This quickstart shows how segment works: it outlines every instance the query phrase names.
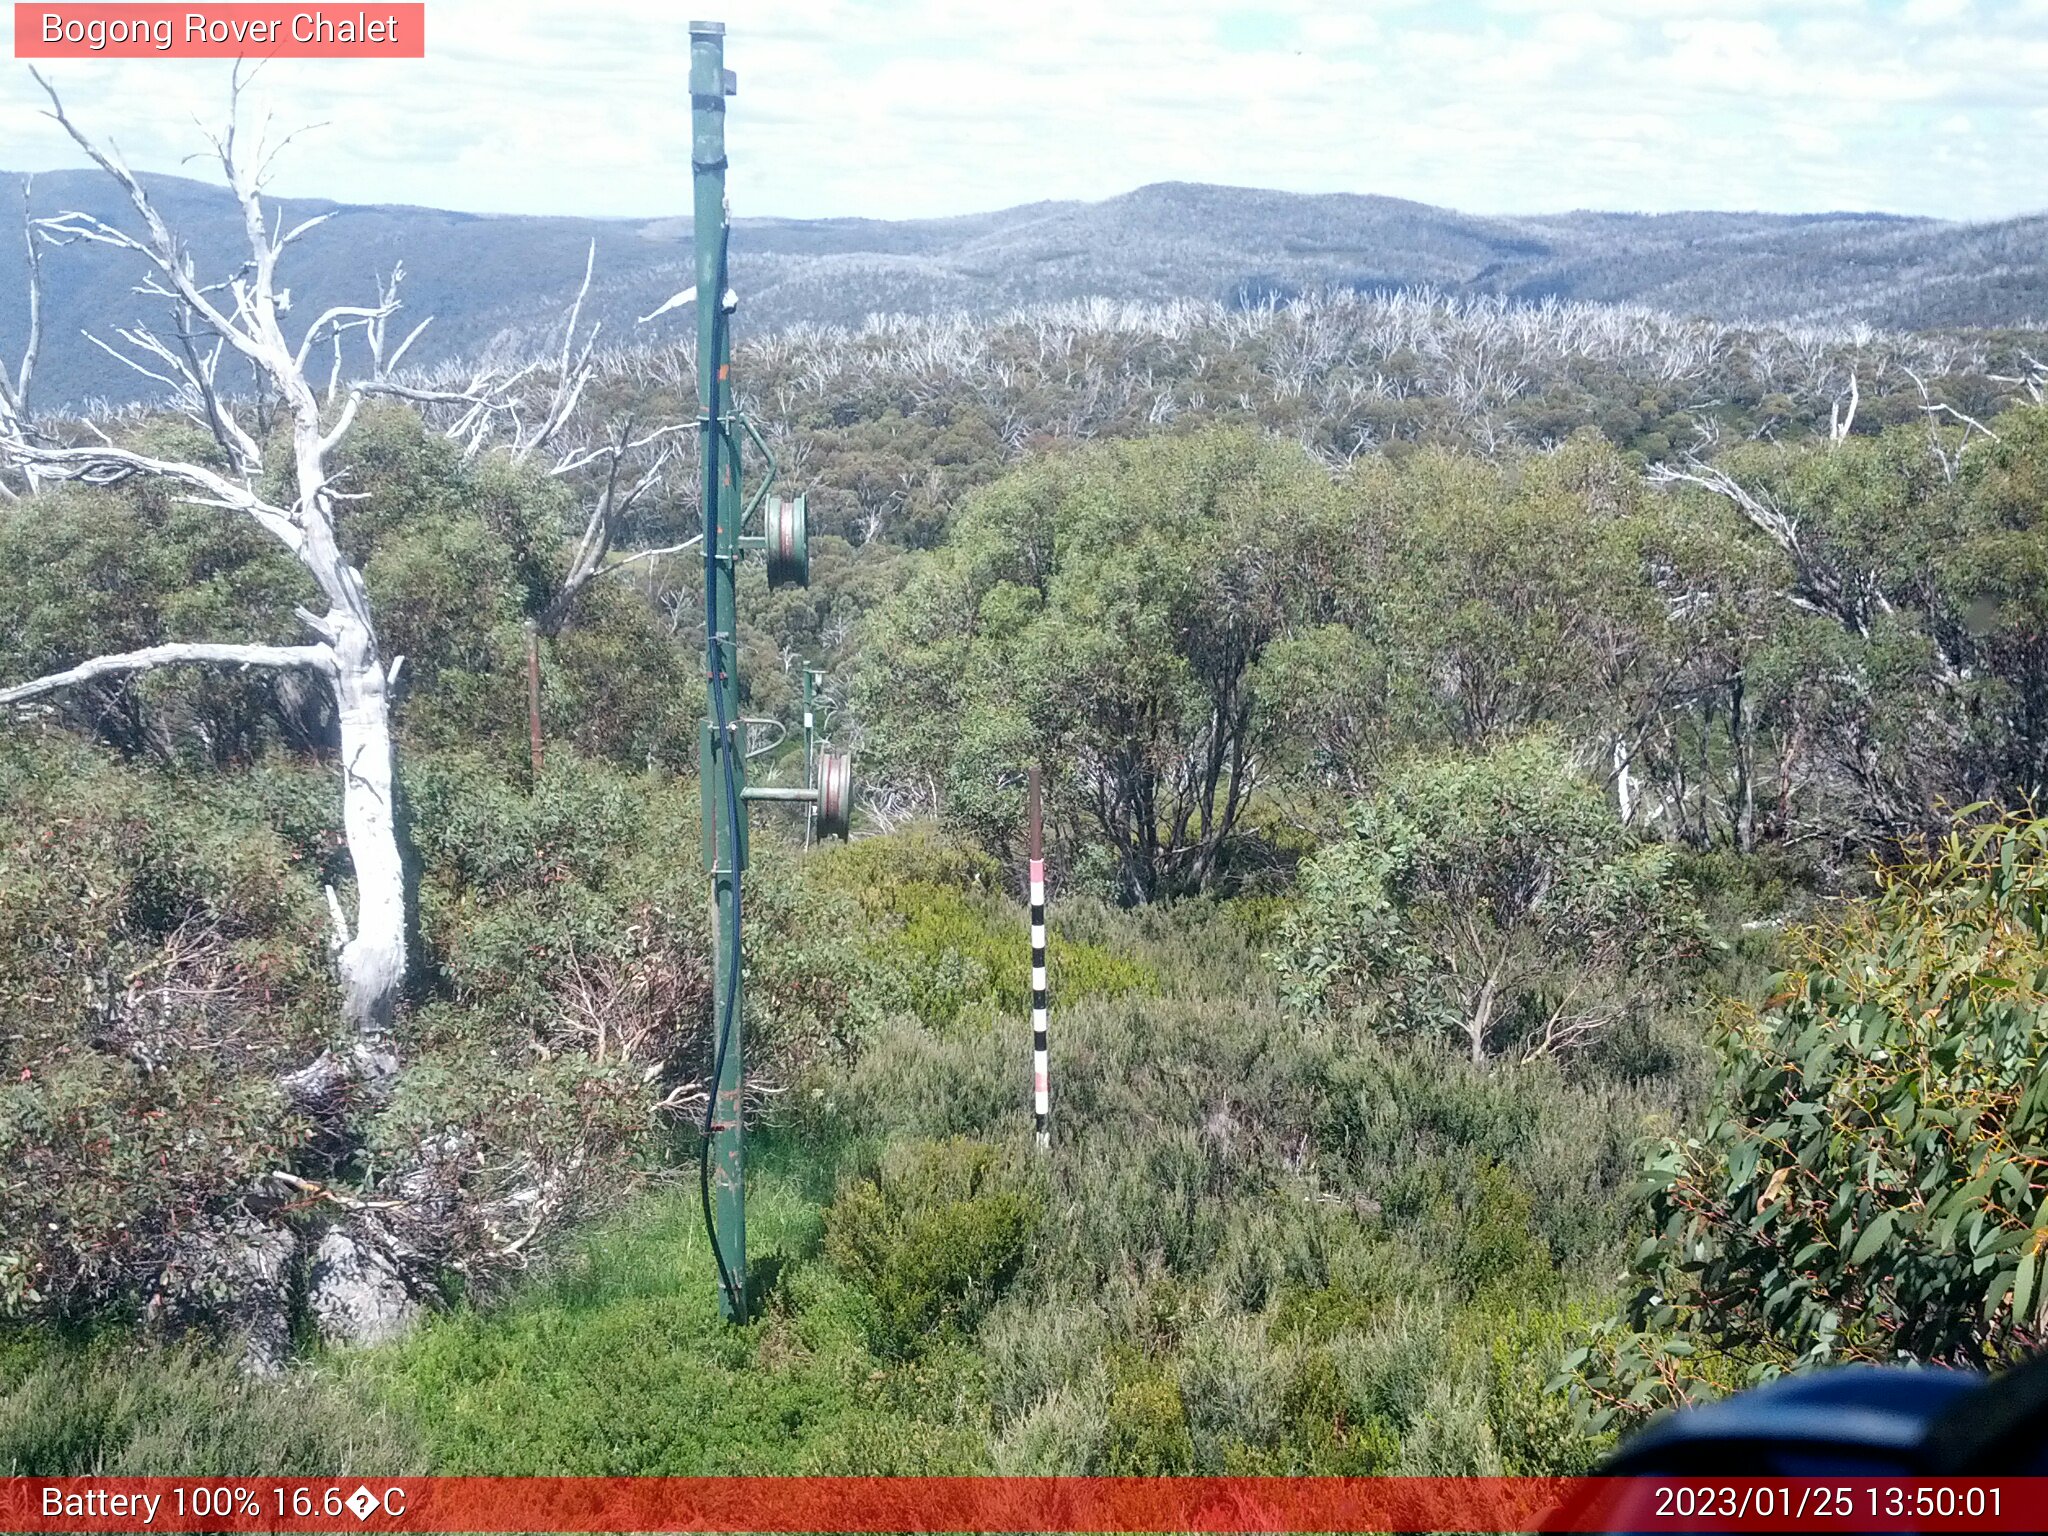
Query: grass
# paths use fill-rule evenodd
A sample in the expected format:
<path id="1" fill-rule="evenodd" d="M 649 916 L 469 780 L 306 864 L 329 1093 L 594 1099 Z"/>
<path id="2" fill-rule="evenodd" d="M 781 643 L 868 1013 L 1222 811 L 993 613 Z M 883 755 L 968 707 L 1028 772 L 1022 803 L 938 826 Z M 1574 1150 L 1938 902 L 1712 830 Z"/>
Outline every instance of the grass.
<path id="1" fill-rule="evenodd" d="M 436 1319 L 399 1346 L 333 1361 L 412 1425 L 431 1464 L 442 1474 L 554 1475 L 891 1474 L 979 1470 L 987 1404 L 975 1360 L 965 1348 L 941 1348 L 907 1364 L 879 1359 L 866 1348 L 867 1302 L 821 1258 L 824 1211 L 771 1142 L 749 1180 L 749 1242 L 753 1276 L 768 1291 L 756 1320 L 738 1329 L 724 1323 L 694 1186 L 651 1195 L 587 1240 L 572 1258 L 487 1313 L 462 1308 Z"/>
<path id="2" fill-rule="evenodd" d="M 356 1386 L 316 1372 L 298 1371 L 281 1380 L 251 1379 L 223 1352 L 139 1342 L 128 1329 L 110 1328 L 91 1336 L 65 1338 L 22 1332 L 0 1338 L 0 1476 L 133 1475 L 406 1475 L 427 1470 L 405 1422 Z"/>

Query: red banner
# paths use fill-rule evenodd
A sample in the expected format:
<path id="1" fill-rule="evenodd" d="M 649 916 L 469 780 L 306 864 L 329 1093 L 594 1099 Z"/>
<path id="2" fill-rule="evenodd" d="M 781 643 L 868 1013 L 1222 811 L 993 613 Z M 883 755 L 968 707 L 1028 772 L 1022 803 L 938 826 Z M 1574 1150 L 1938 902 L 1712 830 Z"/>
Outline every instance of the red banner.
<path id="1" fill-rule="evenodd" d="M 141 4 L 73 3 L 13 5 L 16 58 L 233 58 L 237 57 L 424 58 L 425 3 L 380 3 L 332 6 L 279 4 L 263 3 Z"/>
<path id="2" fill-rule="evenodd" d="M 0 1527 L 17 1532 L 963 1532 L 1458 1532 L 2037 1531 L 2048 1529 L 2048 1478 L 1936 1479 L 926 1478 L 16 1478 L 0 1480 Z"/>

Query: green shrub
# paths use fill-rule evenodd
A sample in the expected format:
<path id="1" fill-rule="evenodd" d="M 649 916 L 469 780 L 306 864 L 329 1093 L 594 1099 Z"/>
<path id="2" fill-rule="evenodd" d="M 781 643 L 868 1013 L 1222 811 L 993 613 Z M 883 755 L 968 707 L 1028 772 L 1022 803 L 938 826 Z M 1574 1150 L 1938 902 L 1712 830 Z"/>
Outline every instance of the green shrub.
<path id="1" fill-rule="evenodd" d="M 1291 1430 L 1289 1473 L 1300 1475 L 1341 1476 L 1377 1476 L 1390 1469 L 1400 1449 L 1400 1437 L 1384 1419 L 1373 1413 L 1359 1414 L 1329 1353 L 1312 1349 L 1297 1358 L 1281 1394 L 1281 1405 Z"/>
<path id="2" fill-rule="evenodd" d="M 1187 1414 L 1198 1469 L 1207 1472 L 1254 1474 L 1287 1471 L 1287 1423 L 1281 1401 L 1293 1356 L 1270 1340 L 1262 1319 L 1212 1304 L 1206 1315 L 1174 1352 L 1173 1364 Z"/>
<path id="3" fill-rule="evenodd" d="M 1112 1476 L 1186 1476 L 1195 1472 L 1194 1446 L 1180 1389 L 1173 1377 L 1155 1369 L 1131 1363 L 1111 1393 L 1106 1417 L 1103 1471 Z"/>
<path id="4" fill-rule="evenodd" d="M 53 485 L 27 503 L 0 505 L 0 676 L 8 685 L 74 665 L 88 657 L 173 641 L 289 642 L 304 638 L 292 606 L 315 599 L 310 577 L 252 520 L 188 503 L 167 483 L 143 483 L 114 489 Z M 283 740 L 303 740 L 291 727 L 318 729 L 318 714 L 282 708 L 276 676 L 260 669 L 177 668 L 99 682 L 53 695 L 47 704 L 60 720 L 127 755 L 190 765 L 247 763 Z M 153 437 L 169 455 L 205 461 L 218 450 L 195 426 L 158 423 L 140 435 Z"/>
<path id="5" fill-rule="evenodd" d="M 896 833 L 820 848 L 809 860 L 812 877 L 856 898 L 871 917 L 903 910 L 895 891 L 905 884 L 940 887 L 964 893 L 992 894 L 1005 888 L 1002 866 L 970 841 L 941 833 L 932 823 L 912 823 Z"/>
<path id="6" fill-rule="evenodd" d="M 1087 1147 L 1063 1181 L 1071 1197 L 1072 1221 L 1065 1238 L 1068 1257 L 1080 1272 L 1071 1283 L 1099 1285 L 1118 1275 L 1160 1270 L 1184 1278 L 1205 1273 L 1223 1248 L 1229 1216 L 1219 1185 L 1220 1148 L 1194 1128 L 1176 1124 L 1149 1127 L 1098 1122 L 1088 1131 L 1071 1114 L 1062 1119 L 1062 1139 Z"/>
<path id="7" fill-rule="evenodd" d="M 991 1403 L 1000 1425 L 1015 1426 L 1049 1400 L 1065 1396 L 1069 1409 L 1091 1408 L 1099 1419 L 1108 1384 L 1105 1365 L 1115 1325 L 1102 1306 L 1076 1304 L 1072 1298 L 1038 1288 L 1013 1287 L 985 1318 L 974 1342 L 985 1364 Z"/>
<path id="8" fill-rule="evenodd" d="M 945 1142 L 912 1144 L 889 1149 L 874 1175 L 848 1185 L 827 1215 L 827 1249 L 839 1269 L 868 1293 L 875 1309 L 873 1336 L 878 1351 L 897 1356 L 915 1353 L 944 1331 L 971 1328 L 1022 1267 L 1029 1239 L 1046 1206 L 1042 1190 L 995 1147 L 958 1138 Z"/>
<path id="9" fill-rule="evenodd" d="M 1446 1223 L 1454 1234 L 1453 1245 L 1445 1256 L 1445 1269 L 1464 1287 L 1473 1292 L 1504 1286 L 1523 1294 L 1550 1290 L 1554 1275 L 1551 1255 L 1532 1227 L 1533 1201 L 1529 1190 L 1510 1168 L 1483 1159 L 1473 1167 L 1473 1187 L 1455 1217 Z"/>
<path id="10" fill-rule="evenodd" d="M 234 1213 L 254 1178 L 289 1163 L 309 1134 L 275 1083 L 276 1075 L 313 1057 L 332 1023 L 335 990 L 325 961 L 326 919 L 307 861 L 246 802 L 240 778 L 202 784 L 154 769 L 124 766 L 99 751 L 51 744 L 0 746 L 0 1310 L 81 1315 L 103 1306 L 125 1307 L 173 1285 L 181 1233 Z"/>
<path id="11" fill-rule="evenodd" d="M 932 1028 L 946 1028 L 970 1005 L 986 1002 L 1016 1017 L 1029 1006 L 1029 935 L 1023 909 L 1001 895 L 1000 869 L 988 856 L 922 825 L 900 833 L 861 841 L 813 858 L 807 876 L 827 889 L 845 893 L 858 903 L 868 931 L 867 950 L 880 1006 L 910 1012 Z M 1158 979 L 1152 968 L 1095 944 L 1073 940 L 1054 923 L 1048 936 L 1048 974 L 1057 1005 L 1066 1006 L 1090 997 L 1158 990 Z"/>
<path id="12" fill-rule="evenodd" d="M 1349 838 L 1324 850 L 1303 867 L 1300 894 L 1276 956 L 1289 1002 L 1310 1015 L 1358 1014 L 1386 1032 L 1451 1043 L 1476 1062 L 1500 1056 L 1555 1056 L 1580 1048 L 1655 1001 L 1705 944 L 1704 924 L 1666 846 L 1635 841 L 1557 743 L 1538 736 L 1487 753 L 1416 761 L 1352 813 Z"/>
<path id="13" fill-rule="evenodd" d="M 1013 1476 L 1081 1476 L 1100 1463 L 1102 1443 L 1107 1430 L 1106 1409 L 1096 1398 L 1060 1389 L 1039 1400 L 994 1441 L 991 1458 L 998 1474 Z"/>
<path id="14" fill-rule="evenodd" d="M 1510 1476 L 1582 1476 L 1591 1474 L 1612 1442 L 1609 1436 L 1581 1433 L 1571 1401 L 1555 1387 L 1556 1372 L 1590 1320 L 1587 1305 L 1575 1302 L 1553 1310 L 1530 1306 L 1503 1294 L 1460 1318 L 1460 1332 L 1481 1342 L 1484 1353 L 1486 1414 L 1503 1473 Z"/>
<path id="15" fill-rule="evenodd" d="M 1577 1393 L 1597 1426 L 1793 1368 L 1844 1360 L 1893 1362 L 1900 1357 L 1979 1367 L 2021 1360 L 2048 1341 L 2043 1281 L 2043 1192 L 2038 1153 L 2048 1121 L 2048 821 L 2017 814 L 1946 838 L 1881 875 L 1878 893 L 1791 937 L 1794 962 L 1762 1007 L 1732 1006 L 1717 1037 L 1725 1062 L 1717 1115 L 1701 1136 L 1668 1142 L 1648 1165 L 1653 1231 L 1637 1255 L 1638 1300 L 1576 1355 Z"/>
<path id="16" fill-rule="evenodd" d="M 1274 1339 L 1298 1342 L 1313 1347 L 1328 1344 L 1338 1333 L 1366 1326 L 1384 1303 L 1384 1295 L 1363 1293 L 1347 1285 L 1325 1284 L 1313 1286 L 1288 1285 L 1282 1288 L 1268 1318 L 1268 1334 Z"/>

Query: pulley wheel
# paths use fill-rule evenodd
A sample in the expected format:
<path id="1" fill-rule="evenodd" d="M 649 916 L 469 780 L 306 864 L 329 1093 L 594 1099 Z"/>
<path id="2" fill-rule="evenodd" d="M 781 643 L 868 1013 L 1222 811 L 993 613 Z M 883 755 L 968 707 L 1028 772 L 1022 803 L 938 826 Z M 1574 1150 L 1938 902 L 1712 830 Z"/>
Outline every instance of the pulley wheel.
<path id="1" fill-rule="evenodd" d="M 843 840 L 849 839 L 853 796 L 850 754 L 823 752 L 816 758 L 816 832 L 820 839 L 835 836 Z"/>
<path id="2" fill-rule="evenodd" d="M 807 587 L 809 572 L 806 498 L 800 495 L 793 499 L 772 498 L 765 507 L 765 540 L 768 582 L 771 588 Z"/>

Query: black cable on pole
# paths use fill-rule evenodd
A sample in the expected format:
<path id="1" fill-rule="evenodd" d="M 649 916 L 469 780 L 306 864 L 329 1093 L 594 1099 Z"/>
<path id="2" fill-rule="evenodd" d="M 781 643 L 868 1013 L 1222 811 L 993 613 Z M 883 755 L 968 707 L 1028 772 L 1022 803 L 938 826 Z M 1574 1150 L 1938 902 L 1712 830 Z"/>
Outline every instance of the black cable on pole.
<path id="1" fill-rule="evenodd" d="M 724 303 L 729 249 L 729 224 L 722 234 L 715 291 L 709 295 L 699 292 L 697 302 L 715 305 L 713 356 L 710 361 L 711 399 L 705 403 L 713 428 L 706 441 L 712 450 L 703 454 L 707 639 L 707 681 L 715 719 L 717 755 L 727 799 L 733 900 L 726 947 L 726 980 L 716 1039 L 711 1083 L 700 1142 L 700 1200 L 704 1222 L 721 1283 L 737 1320 L 744 1322 L 744 1299 L 726 1263 L 711 1197 L 710 1163 L 720 1085 L 734 1021 L 741 969 L 740 916 L 741 905 L 740 802 L 723 693 L 723 657 L 716 628 L 719 545 L 719 469 L 728 447 L 724 424 L 719 418 L 720 389 L 717 370 L 728 320 Z M 743 1114 L 743 1090 L 734 1112 Z"/>

